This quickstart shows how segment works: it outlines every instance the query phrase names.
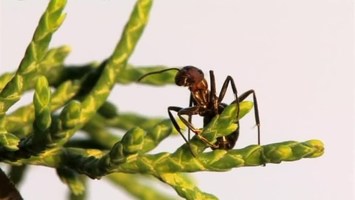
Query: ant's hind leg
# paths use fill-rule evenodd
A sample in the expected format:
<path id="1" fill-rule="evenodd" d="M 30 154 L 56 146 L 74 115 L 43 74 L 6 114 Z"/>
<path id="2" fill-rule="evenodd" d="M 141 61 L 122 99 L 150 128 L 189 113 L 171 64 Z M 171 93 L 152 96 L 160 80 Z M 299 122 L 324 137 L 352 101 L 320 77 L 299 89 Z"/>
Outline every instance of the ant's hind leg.
<path id="1" fill-rule="evenodd" d="M 258 105 L 256 95 L 254 90 L 249 90 L 245 92 L 238 97 L 238 101 L 241 102 L 245 100 L 248 96 L 252 95 L 253 99 L 254 107 L 254 111 L 255 121 L 258 131 L 258 143 L 260 146 L 260 121 Z"/>

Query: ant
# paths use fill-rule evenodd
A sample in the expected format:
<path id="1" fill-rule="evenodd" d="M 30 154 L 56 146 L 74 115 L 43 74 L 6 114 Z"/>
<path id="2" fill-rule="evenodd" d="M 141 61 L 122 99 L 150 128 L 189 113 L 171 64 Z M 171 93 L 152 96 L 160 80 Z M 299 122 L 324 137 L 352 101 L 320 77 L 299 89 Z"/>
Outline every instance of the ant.
<path id="1" fill-rule="evenodd" d="M 172 70 L 178 71 L 175 77 L 175 85 L 187 87 L 190 91 L 190 100 L 189 107 L 185 108 L 174 106 L 168 106 L 168 112 L 169 116 L 175 128 L 183 138 L 187 144 L 189 144 L 190 136 L 190 130 L 196 134 L 199 139 L 209 146 L 212 150 L 219 149 L 229 150 L 233 148 L 239 136 L 239 103 L 245 100 L 249 95 L 253 95 L 255 121 L 256 123 L 258 134 L 258 143 L 260 146 L 260 121 L 257 100 L 254 89 L 249 90 L 238 97 L 236 87 L 233 79 L 230 75 L 226 77 L 218 97 L 216 94 L 216 86 L 214 74 L 212 70 L 209 70 L 211 87 L 209 91 L 207 82 L 202 71 L 194 66 L 186 66 L 180 69 L 178 68 L 170 68 L 159 71 L 147 73 L 138 79 L 138 82 L 149 75 L 161 73 Z M 201 135 L 202 130 L 194 127 L 191 122 L 192 115 L 199 115 L 203 117 L 203 126 L 206 126 L 212 119 L 214 117 L 222 112 L 227 105 L 222 102 L 228 88 L 229 83 L 235 96 L 235 100 L 231 103 L 236 103 L 238 111 L 236 116 L 238 128 L 233 132 L 226 136 L 222 136 L 217 138 L 215 143 L 209 142 L 206 138 Z M 172 114 L 172 111 L 176 112 L 181 121 L 189 128 L 188 141 L 183 134 L 179 126 Z M 184 115 L 188 115 L 188 120 L 182 117 Z"/>

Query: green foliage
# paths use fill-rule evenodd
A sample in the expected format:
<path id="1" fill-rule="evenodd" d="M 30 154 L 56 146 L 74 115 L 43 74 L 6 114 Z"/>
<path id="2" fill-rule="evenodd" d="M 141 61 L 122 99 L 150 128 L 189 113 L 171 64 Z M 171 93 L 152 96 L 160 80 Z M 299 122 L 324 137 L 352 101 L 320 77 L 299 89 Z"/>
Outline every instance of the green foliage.
<path id="1" fill-rule="evenodd" d="M 62 12 L 66 2 L 58 0 L 51 0 L 40 20 L 32 40 L 28 46 L 24 57 L 15 73 L 6 73 L 0 76 L 0 161 L 9 165 L 16 183 L 20 182 L 27 165 L 39 165 L 56 168 L 59 177 L 70 189 L 70 199 L 85 199 L 86 177 L 95 178 L 106 177 L 115 184 L 122 187 L 138 199 L 173 199 L 142 182 L 155 178 L 173 187 L 179 196 L 188 199 L 217 199 L 217 197 L 201 191 L 185 173 L 201 171 L 225 171 L 242 166 L 257 166 L 285 161 L 293 161 L 305 158 L 313 158 L 321 156 L 323 152 L 323 144 L 317 140 L 302 142 L 289 141 L 261 146 L 253 145 L 241 149 L 208 151 L 206 144 L 196 137 L 192 138 L 189 145 L 184 144 L 173 152 L 150 153 L 163 140 L 176 132 L 170 120 L 145 117 L 138 114 L 119 112 L 114 104 L 106 100 L 115 83 L 126 84 L 136 82 L 139 77 L 149 72 L 161 70 L 165 66 L 153 66 L 137 67 L 127 63 L 148 21 L 149 10 L 152 4 L 152 0 L 138 0 L 115 49 L 108 59 L 99 64 L 93 63 L 79 67 L 65 66 L 64 61 L 70 50 L 67 46 L 48 49 L 51 37 L 64 21 L 65 16 Z M 235 117 L 238 111 L 237 106 L 233 104 L 224 109 L 223 113 L 217 116 L 203 129 L 202 134 L 209 142 L 214 143 L 217 137 L 227 135 L 237 128 Z M 145 78 L 141 84 L 161 85 L 174 83 L 175 70 Z M 20 99 L 23 91 L 34 90 L 33 103 L 20 107 L 11 113 L 7 113 L 8 109 Z M 240 103 L 239 117 L 243 117 L 253 108 L 252 102 L 245 101 Z M 75 139 L 71 137 L 81 129 L 89 139 Z M 126 132 L 121 138 L 111 132 L 112 128 L 122 130 Z"/>

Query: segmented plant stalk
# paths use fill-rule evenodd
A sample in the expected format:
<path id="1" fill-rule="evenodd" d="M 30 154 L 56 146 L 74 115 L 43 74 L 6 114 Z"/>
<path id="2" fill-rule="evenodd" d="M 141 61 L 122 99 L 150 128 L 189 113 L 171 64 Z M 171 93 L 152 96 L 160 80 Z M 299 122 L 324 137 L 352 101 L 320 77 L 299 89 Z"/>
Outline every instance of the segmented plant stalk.
<path id="1" fill-rule="evenodd" d="M 114 103 L 106 100 L 115 84 L 124 84 L 137 83 L 138 78 L 148 73 L 169 68 L 161 65 L 136 66 L 128 64 L 129 60 L 148 21 L 152 0 L 138 0 L 126 25 L 119 41 L 112 54 L 101 62 L 95 62 L 79 66 L 67 66 L 64 62 L 70 51 L 68 46 L 48 49 L 51 37 L 64 21 L 65 16 L 62 12 L 66 3 L 64 0 L 51 0 L 41 19 L 17 71 L 0 75 L 0 161 L 10 165 L 10 173 L 16 184 L 21 181 L 28 165 L 39 165 L 55 168 L 60 179 L 69 187 L 70 199 L 86 199 L 87 178 L 98 179 L 105 176 L 114 184 L 124 189 L 137 199 L 170 199 L 174 198 L 143 182 L 158 180 L 172 187 L 178 195 L 186 199 L 218 199 L 214 195 L 201 191 L 188 175 L 189 172 L 210 171 L 227 171 L 238 167 L 276 164 L 287 161 L 294 161 L 305 158 L 315 158 L 321 156 L 324 151 L 323 143 L 317 139 L 303 142 L 287 141 L 264 145 L 252 144 L 244 148 L 229 150 L 212 150 L 196 136 L 191 139 L 188 144 L 177 145 L 168 152 L 151 153 L 163 140 L 173 135 L 178 135 L 170 119 L 154 118 L 134 113 L 124 113 L 119 111 Z M 204 127 L 201 134 L 211 143 L 216 142 L 216 138 L 230 134 L 237 129 L 236 116 L 243 117 L 254 107 L 252 102 L 244 101 L 239 104 L 239 111 L 235 104 L 226 107 L 222 113 L 213 118 L 209 124 Z M 174 83 L 176 71 L 165 71 L 167 72 L 146 77 L 138 83 L 159 86 Z M 24 92 L 34 90 L 33 102 L 28 105 L 24 105 L 9 114 L 8 109 L 21 98 Z M 86 139 L 71 137 L 80 131 L 86 134 Z M 119 130 L 121 134 L 113 133 L 113 129 Z"/>

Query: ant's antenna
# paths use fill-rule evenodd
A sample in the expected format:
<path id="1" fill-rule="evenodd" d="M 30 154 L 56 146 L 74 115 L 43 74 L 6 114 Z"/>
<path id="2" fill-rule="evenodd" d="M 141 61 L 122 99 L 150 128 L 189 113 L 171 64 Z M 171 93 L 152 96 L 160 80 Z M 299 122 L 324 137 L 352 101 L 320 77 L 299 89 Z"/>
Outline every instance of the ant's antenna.
<path id="1" fill-rule="evenodd" d="M 148 73 L 140 77 L 137 81 L 139 82 L 146 77 L 154 74 L 157 74 L 172 70 L 180 71 L 179 70 L 181 69 L 177 68 L 169 68 L 167 69 L 166 69 L 158 71 Z"/>

